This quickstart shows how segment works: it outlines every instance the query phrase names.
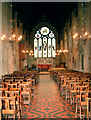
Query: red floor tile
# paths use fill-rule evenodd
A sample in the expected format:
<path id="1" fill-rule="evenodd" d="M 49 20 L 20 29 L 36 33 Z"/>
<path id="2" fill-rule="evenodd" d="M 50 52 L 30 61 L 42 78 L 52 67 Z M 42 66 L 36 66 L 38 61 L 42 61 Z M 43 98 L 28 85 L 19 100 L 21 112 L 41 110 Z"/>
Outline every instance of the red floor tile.
<path id="1" fill-rule="evenodd" d="M 75 118 L 75 110 L 74 110 L 72 105 L 68 104 L 68 102 L 61 97 L 60 96 L 60 95 L 57 84 L 56 83 L 51 77 L 50 79 L 50 75 L 40 75 L 39 82 L 39 84 L 37 85 L 35 97 L 34 97 L 30 106 L 28 105 L 24 105 L 23 119 L 24 118 L 68 118 L 66 119 L 71 118 L 69 119 L 74 118 Z"/>

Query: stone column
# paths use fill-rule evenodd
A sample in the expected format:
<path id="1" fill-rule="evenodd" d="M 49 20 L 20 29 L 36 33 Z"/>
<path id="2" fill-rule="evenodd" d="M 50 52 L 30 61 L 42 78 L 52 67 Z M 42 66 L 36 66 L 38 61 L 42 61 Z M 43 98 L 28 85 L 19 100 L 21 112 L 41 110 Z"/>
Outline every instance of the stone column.
<path id="1" fill-rule="evenodd" d="M 89 61 L 89 71 L 91 74 L 91 2 L 89 2 L 89 59 L 88 57 Z"/>
<path id="2" fill-rule="evenodd" d="M 2 2 L 0 0 L 0 84 L 1 82 L 2 70 L 2 42 L 1 38 L 2 34 Z M 1 110 L 2 112 L 1 108 L 2 110 L 1 105 L 1 99 L 0 101 L 0 120 L 1 120 L 2 115 Z"/>
<path id="3" fill-rule="evenodd" d="M 0 2 L 0 78 L 1 80 L 2 70 L 2 42 L 1 38 L 2 34 L 2 2 Z"/>

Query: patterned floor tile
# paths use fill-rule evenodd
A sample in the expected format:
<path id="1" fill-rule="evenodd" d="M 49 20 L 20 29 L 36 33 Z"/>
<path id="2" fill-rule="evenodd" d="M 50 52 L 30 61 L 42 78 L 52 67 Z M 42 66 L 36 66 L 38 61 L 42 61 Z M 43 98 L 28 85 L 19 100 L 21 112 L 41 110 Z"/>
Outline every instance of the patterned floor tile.
<path id="1" fill-rule="evenodd" d="M 61 118 L 70 119 L 72 118 L 75 119 L 75 110 L 74 110 L 72 105 L 68 104 L 68 102 L 64 99 L 61 97 L 60 96 L 60 95 L 57 84 L 56 83 L 51 77 L 50 79 L 50 75 L 44 75 L 44 74 L 39 76 L 39 84 L 37 85 L 35 97 L 33 99 L 31 103 L 31 105 L 24 105 L 24 110 L 22 119 L 23 118 L 37 118 L 35 119 L 40 118 L 42 119 L 46 118 L 50 118 L 50 119 L 54 118 L 54 120 L 58 118 L 63 119 Z"/>

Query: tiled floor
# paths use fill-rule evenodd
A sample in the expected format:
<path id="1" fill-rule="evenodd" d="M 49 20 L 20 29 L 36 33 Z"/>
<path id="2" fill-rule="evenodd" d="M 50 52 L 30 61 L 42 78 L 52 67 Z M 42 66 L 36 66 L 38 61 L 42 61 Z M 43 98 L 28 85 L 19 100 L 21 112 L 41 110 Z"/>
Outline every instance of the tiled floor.
<path id="1" fill-rule="evenodd" d="M 23 118 L 55 118 L 53 119 L 60 118 L 60 119 L 63 118 L 67 119 L 70 118 L 70 119 L 71 120 L 71 118 L 76 118 L 75 117 L 75 110 L 74 110 L 72 105 L 68 104 L 68 102 L 64 99 L 61 97 L 60 96 L 60 95 L 57 84 L 56 83 L 51 77 L 50 79 L 50 75 L 44 75 L 44 74 L 39 76 L 39 84 L 37 85 L 35 97 L 34 97 L 30 106 L 29 105 L 25 105 L 24 108 Z"/>

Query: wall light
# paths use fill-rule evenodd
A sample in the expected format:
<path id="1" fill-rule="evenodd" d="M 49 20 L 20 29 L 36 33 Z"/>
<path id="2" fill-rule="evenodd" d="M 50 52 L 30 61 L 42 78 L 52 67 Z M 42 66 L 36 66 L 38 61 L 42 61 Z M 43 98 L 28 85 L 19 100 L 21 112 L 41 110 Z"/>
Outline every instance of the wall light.
<path id="1" fill-rule="evenodd" d="M 22 39 L 22 35 L 20 35 L 20 39 Z"/>
<path id="2" fill-rule="evenodd" d="M 17 37 L 15 36 L 17 35 L 13 34 L 13 38 Z"/>
<path id="3" fill-rule="evenodd" d="M 4 40 L 6 36 L 5 35 L 4 33 L 3 36 Z"/>
<path id="4" fill-rule="evenodd" d="M 25 50 L 21 51 L 24 53 L 25 53 Z"/>
<path id="5" fill-rule="evenodd" d="M 81 39 L 83 46 L 85 46 L 86 41 L 88 37 L 88 32 L 85 32 L 85 33 L 79 36 L 78 35 L 76 32 L 73 36 L 74 40 L 75 38 L 80 39 Z"/>
<path id="6" fill-rule="evenodd" d="M 20 41 L 21 40 L 19 36 L 18 40 Z"/>

